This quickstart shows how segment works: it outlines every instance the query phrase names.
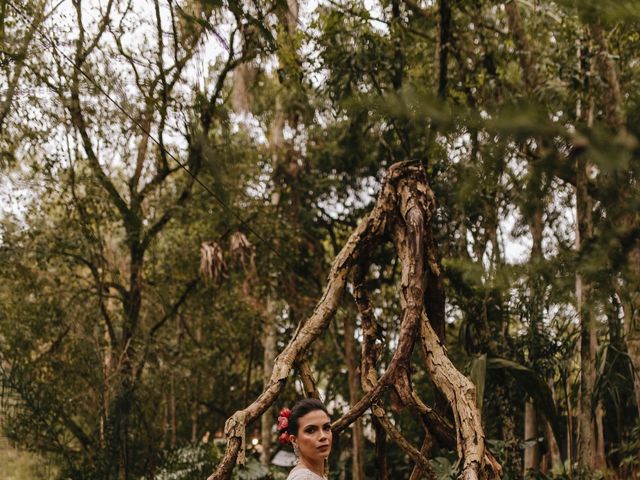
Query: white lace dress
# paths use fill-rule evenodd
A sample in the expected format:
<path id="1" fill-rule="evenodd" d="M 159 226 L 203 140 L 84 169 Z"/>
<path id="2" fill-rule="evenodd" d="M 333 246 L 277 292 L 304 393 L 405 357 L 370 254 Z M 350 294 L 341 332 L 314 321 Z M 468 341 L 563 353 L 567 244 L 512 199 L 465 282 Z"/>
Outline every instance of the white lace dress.
<path id="1" fill-rule="evenodd" d="M 326 480 L 326 477 L 320 476 L 306 468 L 299 468 L 291 471 L 286 480 Z"/>

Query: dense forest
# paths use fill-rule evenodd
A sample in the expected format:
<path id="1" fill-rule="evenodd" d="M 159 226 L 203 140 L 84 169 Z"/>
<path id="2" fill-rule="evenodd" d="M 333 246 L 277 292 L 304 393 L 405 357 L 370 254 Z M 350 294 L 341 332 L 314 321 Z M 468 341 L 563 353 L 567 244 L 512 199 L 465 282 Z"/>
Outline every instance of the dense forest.
<path id="1" fill-rule="evenodd" d="M 72 479 L 285 479 L 287 470 L 271 462 L 284 447 L 277 443 L 276 413 L 305 395 L 318 395 L 329 407 L 337 434 L 330 460 L 330 479 L 636 479 L 640 477 L 640 8 L 634 0 L 365 0 L 92 0 L 0 0 L 0 438 L 34 458 L 31 478 Z"/>

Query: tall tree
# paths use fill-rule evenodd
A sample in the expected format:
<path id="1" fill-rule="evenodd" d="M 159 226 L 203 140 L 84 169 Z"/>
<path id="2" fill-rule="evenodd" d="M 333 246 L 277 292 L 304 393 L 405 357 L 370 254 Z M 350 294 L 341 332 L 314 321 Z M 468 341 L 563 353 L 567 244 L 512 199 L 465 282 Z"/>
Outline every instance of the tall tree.
<path id="1" fill-rule="evenodd" d="M 193 111 L 194 121 L 182 125 L 186 130 L 186 151 L 181 151 L 172 138 L 181 131 L 180 112 L 185 100 L 181 91 L 189 82 L 186 70 L 201 47 L 206 24 L 222 13 L 195 5 L 190 14 L 173 3 L 149 2 L 152 15 L 143 18 L 140 4 L 133 8 L 112 0 L 97 10 L 78 0 L 70 17 L 52 17 L 46 28 L 32 21 L 28 31 L 49 47 L 50 64 L 38 64 L 38 59 L 21 59 L 32 73 L 33 83 L 47 87 L 62 107 L 44 115 L 68 148 L 58 150 L 40 175 L 50 184 L 53 204 L 67 212 L 74 228 L 57 233 L 42 230 L 42 239 L 51 234 L 54 240 L 43 253 L 57 263 L 61 259 L 67 272 L 75 271 L 88 282 L 77 291 L 94 303 L 100 316 L 88 316 L 79 325 L 95 333 L 93 354 L 101 358 L 99 381 L 91 386 L 100 399 L 92 408 L 77 402 L 53 404 L 49 407 L 68 420 L 66 427 L 58 434 L 54 425 L 47 425 L 52 435 L 70 435 L 81 448 L 83 461 L 95 469 L 96 474 L 125 479 L 153 471 L 156 440 L 146 424 L 144 409 L 147 365 L 159 333 L 177 314 L 198 283 L 195 278 L 175 287 L 160 310 L 152 305 L 149 281 L 154 275 L 147 262 L 165 228 L 190 200 L 196 179 L 208 161 L 211 133 L 220 127 L 218 109 L 227 76 L 243 58 L 244 52 L 234 50 L 242 12 L 230 17 L 235 23 L 213 88 Z M 34 422 L 45 421 L 26 384 L 15 385 Z M 58 439 L 57 453 L 66 458 L 68 469 L 79 468 L 69 455 L 77 448 Z M 70 47 L 64 46 L 55 35 L 68 22 Z M 131 28 L 151 41 L 136 44 L 126 38 Z M 105 62 L 121 75 L 115 78 L 101 67 Z M 71 339 L 69 319 L 65 319 L 64 336 Z M 13 377 L 18 383 L 30 377 Z M 101 109 L 96 108 L 95 98 L 100 99 Z M 18 362 L 14 373 L 21 372 Z"/>

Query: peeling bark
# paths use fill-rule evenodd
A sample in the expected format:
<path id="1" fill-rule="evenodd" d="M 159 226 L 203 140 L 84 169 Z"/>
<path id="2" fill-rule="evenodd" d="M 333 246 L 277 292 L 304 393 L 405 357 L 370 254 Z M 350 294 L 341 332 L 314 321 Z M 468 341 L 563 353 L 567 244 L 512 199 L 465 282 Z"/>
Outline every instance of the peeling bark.
<path id="1" fill-rule="evenodd" d="M 298 368 L 303 387 L 306 397 L 320 399 L 320 395 L 317 387 L 315 379 L 313 377 L 311 369 L 307 361 L 303 360 L 300 364 Z"/>
<path id="2" fill-rule="evenodd" d="M 423 315 L 421 326 L 421 338 L 428 369 L 436 385 L 446 397 L 450 404 L 453 411 L 456 428 L 458 455 L 463 459 L 463 479 L 471 480 L 480 478 L 480 472 L 484 464 L 483 458 L 485 446 L 484 435 L 479 414 L 476 407 L 475 388 L 471 381 L 457 370 L 446 355 L 445 351 L 425 315 Z"/>

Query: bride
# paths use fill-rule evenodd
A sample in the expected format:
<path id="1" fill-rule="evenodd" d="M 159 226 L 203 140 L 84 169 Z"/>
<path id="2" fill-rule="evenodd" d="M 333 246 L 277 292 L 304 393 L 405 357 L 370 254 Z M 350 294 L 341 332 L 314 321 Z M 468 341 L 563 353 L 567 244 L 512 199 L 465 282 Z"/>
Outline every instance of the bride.
<path id="1" fill-rule="evenodd" d="M 308 398 L 297 402 L 292 409 L 282 409 L 278 418 L 278 429 L 281 434 L 279 439 L 280 443 L 291 443 L 298 461 L 297 465 L 292 469 L 286 480 L 327 480 L 327 471 L 326 467 L 332 444 L 331 420 L 323 403 L 316 399 Z"/>

